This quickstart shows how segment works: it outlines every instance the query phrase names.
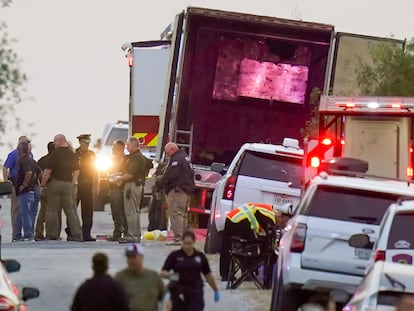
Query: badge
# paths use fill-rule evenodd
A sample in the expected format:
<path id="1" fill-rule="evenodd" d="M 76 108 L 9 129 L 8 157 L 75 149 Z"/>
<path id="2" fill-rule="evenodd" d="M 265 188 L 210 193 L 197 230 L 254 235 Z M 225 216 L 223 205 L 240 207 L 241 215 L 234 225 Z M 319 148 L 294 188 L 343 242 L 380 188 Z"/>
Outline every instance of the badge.
<path id="1" fill-rule="evenodd" d="M 194 261 L 195 259 L 196 263 L 200 264 L 201 262 L 201 258 L 199 256 L 195 256 Z"/>
<path id="2" fill-rule="evenodd" d="M 410 264 L 410 266 L 413 262 L 413 257 L 411 255 L 405 254 L 397 254 L 392 257 L 392 262 L 394 262 L 404 264 Z"/>
<path id="3" fill-rule="evenodd" d="M 173 161 L 171 164 L 171 166 L 177 166 L 178 164 L 178 162 L 177 161 Z"/>

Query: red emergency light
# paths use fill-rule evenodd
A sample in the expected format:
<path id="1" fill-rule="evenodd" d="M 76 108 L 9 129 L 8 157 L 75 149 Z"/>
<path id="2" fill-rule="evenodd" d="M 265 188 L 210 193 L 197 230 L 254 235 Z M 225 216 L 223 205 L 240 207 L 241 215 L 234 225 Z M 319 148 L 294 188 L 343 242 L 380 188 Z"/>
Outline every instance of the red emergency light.
<path id="1" fill-rule="evenodd" d="M 133 66 L 134 62 L 133 56 L 130 54 L 129 54 L 125 57 L 127 57 L 128 66 L 131 67 Z"/>
<path id="2" fill-rule="evenodd" d="M 326 146 L 328 146 L 332 144 L 332 140 L 329 138 L 325 138 L 321 141 L 321 145 L 322 144 Z"/>
<path id="3" fill-rule="evenodd" d="M 320 161 L 319 157 L 315 157 L 317 156 L 313 157 L 312 156 L 310 163 L 311 167 L 318 168 L 320 165 Z"/>
<path id="4" fill-rule="evenodd" d="M 411 167 L 407 167 L 407 177 L 413 177 L 414 176 L 413 172 L 413 168 Z"/>
<path id="5" fill-rule="evenodd" d="M 341 139 L 341 143 L 340 141 L 341 145 L 345 145 L 345 140 L 343 139 Z"/>
<path id="6" fill-rule="evenodd" d="M 390 106 L 393 108 L 401 108 L 401 104 L 400 104 L 395 103 Z"/>

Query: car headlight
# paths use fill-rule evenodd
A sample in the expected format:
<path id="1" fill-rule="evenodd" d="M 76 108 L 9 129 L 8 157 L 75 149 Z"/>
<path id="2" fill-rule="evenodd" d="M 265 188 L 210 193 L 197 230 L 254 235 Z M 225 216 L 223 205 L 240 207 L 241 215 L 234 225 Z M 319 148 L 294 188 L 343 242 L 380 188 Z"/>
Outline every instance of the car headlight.
<path id="1" fill-rule="evenodd" d="M 111 157 L 107 155 L 102 154 L 98 154 L 96 158 L 95 165 L 99 172 L 100 171 L 106 171 L 111 167 L 112 163 Z"/>

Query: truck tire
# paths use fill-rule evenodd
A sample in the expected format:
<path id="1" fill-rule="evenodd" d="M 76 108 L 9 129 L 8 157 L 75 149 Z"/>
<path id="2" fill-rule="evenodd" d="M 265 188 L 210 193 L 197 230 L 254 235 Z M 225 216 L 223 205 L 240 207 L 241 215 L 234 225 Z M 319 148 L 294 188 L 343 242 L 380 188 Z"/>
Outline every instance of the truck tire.
<path id="1" fill-rule="evenodd" d="M 204 252 L 208 254 L 214 254 L 220 252 L 222 243 L 223 232 L 218 232 L 215 223 L 211 224 L 211 222 L 209 218 L 207 229 L 207 234 L 204 247 Z"/>

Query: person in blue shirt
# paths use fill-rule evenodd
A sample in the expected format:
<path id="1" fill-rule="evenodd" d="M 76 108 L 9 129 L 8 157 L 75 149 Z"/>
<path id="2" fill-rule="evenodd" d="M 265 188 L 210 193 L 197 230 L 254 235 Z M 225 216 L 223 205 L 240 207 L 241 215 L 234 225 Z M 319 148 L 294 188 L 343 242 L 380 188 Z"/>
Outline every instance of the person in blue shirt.
<path id="1" fill-rule="evenodd" d="M 19 207 L 14 188 L 16 185 L 18 173 L 18 153 L 16 148 L 9 153 L 3 165 L 3 180 L 6 181 L 8 180 L 12 182 L 14 187 L 12 187 L 11 200 L 11 213 L 12 235 L 12 240 L 17 240 L 21 238 L 17 236 L 17 232 L 15 230 L 16 221 L 19 213 Z M 31 142 L 27 136 L 23 135 L 18 138 L 18 143 L 23 142 L 27 142 L 29 145 L 29 152 L 31 148 L 30 144 Z M 30 151 L 30 156 L 33 157 L 33 156 Z"/>

